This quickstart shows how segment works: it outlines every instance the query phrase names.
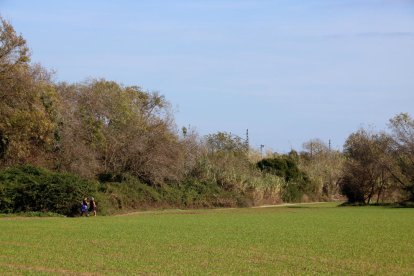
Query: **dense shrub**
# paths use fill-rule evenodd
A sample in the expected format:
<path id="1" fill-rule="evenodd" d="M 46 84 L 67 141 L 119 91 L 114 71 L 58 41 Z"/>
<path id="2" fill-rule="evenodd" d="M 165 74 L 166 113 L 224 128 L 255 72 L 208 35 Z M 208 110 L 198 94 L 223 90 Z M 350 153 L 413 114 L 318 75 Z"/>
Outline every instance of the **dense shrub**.
<path id="1" fill-rule="evenodd" d="M 113 178 L 108 178 L 104 180 L 118 180 L 118 182 L 105 182 L 101 183 L 88 181 L 70 174 L 56 173 L 43 169 L 30 166 L 21 166 L 0 171 L 0 213 L 24 213 L 31 214 L 35 212 L 46 213 L 50 212 L 68 216 L 75 216 L 79 214 L 80 202 L 85 197 L 94 196 L 97 203 L 99 214 L 110 214 L 140 209 L 155 208 L 200 208 L 248 206 L 252 201 L 249 194 L 245 194 L 241 191 L 227 190 L 216 182 L 202 182 L 192 177 L 183 182 L 160 186 L 151 186 L 142 182 L 136 177 L 129 175 L 124 175 Z"/>
<path id="2" fill-rule="evenodd" d="M 189 178 L 180 183 L 170 183 L 170 185 L 156 186 L 151 186 L 143 183 L 137 178 L 133 176 L 126 176 L 119 182 L 108 182 L 101 184 L 100 192 L 98 196 L 99 201 L 104 213 L 107 214 L 131 210 L 153 208 L 201 208 L 246 206 L 251 204 L 251 200 L 248 195 L 238 192 L 224 189 L 222 186 L 215 182 L 203 182 L 193 178 Z"/>
<path id="3" fill-rule="evenodd" d="M 0 212 L 6 213 L 25 212 L 52 212 L 69 216 L 73 216 L 79 213 L 80 202 L 83 198 L 96 194 L 97 190 L 97 184 L 84 180 L 72 174 L 60 173 L 54 173 L 47 170 L 29 166 L 21 166 L 4 170 L 0 172 Z"/>
<path id="4" fill-rule="evenodd" d="M 272 174 L 281 177 L 285 180 L 281 188 L 281 197 L 283 201 L 288 202 L 300 202 L 305 194 L 309 196 L 315 195 L 316 191 L 314 185 L 303 171 L 300 170 L 298 166 L 298 161 L 293 154 L 288 155 L 284 155 L 278 156 L 271 158 L 267 158 L 262 160 L 257 163 L 257 167 L 264 172 Z"/>
<path id="5" fill-rule="evenodd" d="M 101 180 L 112 180 L 109 182 L 104 182 L 100 184 L 96 200 L 100 207 L 100 214 L 109 214 L 131 210 L 140 209 L 145 209 L 152 206 L 158 206 L 161 201 L 161 194 L 153 187 L 141 182 L 138 178 L 127 174 L 123 175 L 118 175 L 112 178 L 101 178 Z"/>
<path id="6" fill-rule="evenodd" d="M 290 182 L 285 182 L 285 183 L 282 187 L 282 192 L 281 197 L 284 202 L 300 202 L 304 194 L 304 192 L 300 184 L 300 183 L 293 181 L 288 181 Z"/>
<path id="7" fill-rule="evenodd" d="M 213 181 L 201 181 L 194 178 L 190 178 L 180 185 L 182 193 L 182 202 L 184 206 L 189 207 L 242 207 L 250 205 L 252 200 L 249 195 L 237 190 L 228 190 L 218 183 Z"/>
<path id="8" fill-rule="evenodd" d="M 365 198 L 364 194 L 363 185 L 360 185 L 360 182 L 356 181 L 350 176 L 345 176 L 340 180 L 339 185 L 341 193 L 347 197 L 349 203 L 365 203 Z"/>
<path id="9" fill-rule="evenodd" d="M 282 177 L 287 181 L 298 179 L 304 177 L 304 173 L 300 171 L 297 164 L 295 160 L 288 156 L 283 155 L 272 158 L 267 158 L 262 160 L 257 163 L 258 168 L 263 171 Z"/>

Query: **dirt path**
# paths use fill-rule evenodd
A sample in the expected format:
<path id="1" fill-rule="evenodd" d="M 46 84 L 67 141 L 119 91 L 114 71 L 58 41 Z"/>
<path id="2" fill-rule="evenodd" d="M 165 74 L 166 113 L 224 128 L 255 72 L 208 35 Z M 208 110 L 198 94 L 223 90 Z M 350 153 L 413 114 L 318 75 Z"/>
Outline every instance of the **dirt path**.
<path id="1" fill-rule="evenodd" d="M 191 209 L 167 209 L 163 210 L 159 210 L 141 211 L 137 211 L 121 214 L 113 215 L 116 216 L 126 216 L 140 214 L 150 214 L 155 213 L 160 214 L 164 213 L 166 214 L 173 213 L 177 214 L 178 213 L 190 212 L 193 210 Z M 279 207 L 309 205 L 322 204 L 327 203 L 331 203 L 329 202 L 311 202 L 309 203 L 287 203 L 271 205 L 264 205 L 249 207 L 250 208 L 266 208 Z M 215 210 L 219 211 L 223 210 L 223 211 L 227 210 L 238 209 L 239 208 L 218 208 L 214 209 L 207 209 L 210 210 Z M 199 209 L 194 209 L 197 210 L 201 210 Z"/>
<path id="2" fill-rule="evenodd" d="M 272 205 L 268 205 L 254 206 L 249 208 L 261 208 L 278 207 L 292 206 L 301 205 L 311 205 L 327 203 L 332 203 L 330 202 L 312 202 L 308 203 L 287 203 Z"/>

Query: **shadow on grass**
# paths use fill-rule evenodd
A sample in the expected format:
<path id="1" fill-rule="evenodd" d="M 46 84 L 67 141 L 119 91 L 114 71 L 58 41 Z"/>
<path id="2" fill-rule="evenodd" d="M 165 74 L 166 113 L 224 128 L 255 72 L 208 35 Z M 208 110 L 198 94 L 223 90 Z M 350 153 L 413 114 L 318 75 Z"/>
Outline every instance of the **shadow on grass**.
<path id="1" fill-rule="evenodd" d="M 337 206 L 340 207 L 362 207 L 377 206 L 391 208 L 414 208 L 414 202 L 412 201 L 403 201 L 405 202 L 393 203 L 373 203 L 369 204 L 361 203 L 352 203 L 346 202 L 339 205 Z"/>
<path id="2" fill-rule="evenodd" d="M 292 205 L 290 206 L 286 206 L 286 208 L 310 208 L 310 206 L 296 205 Z"/>
<path id="3" fill-rule="evenodd" d="M 43 212 L 37 211 L 35 212 L 26 212 L 8 213 L 0 213 L 0 218 L 17 217 L 67 217 L 61 214 L 50 212 Z"/>

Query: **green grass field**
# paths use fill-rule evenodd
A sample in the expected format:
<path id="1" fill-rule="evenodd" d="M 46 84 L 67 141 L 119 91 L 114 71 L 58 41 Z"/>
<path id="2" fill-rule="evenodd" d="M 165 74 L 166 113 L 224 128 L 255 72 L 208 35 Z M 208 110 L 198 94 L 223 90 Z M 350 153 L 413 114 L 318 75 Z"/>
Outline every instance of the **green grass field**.
<path id="1" fill-rule="evenodd" d="M 404 275 L 414 274 L 414 209 L 375 207 L 337 207 L 333 203 L 314 205 L 302 205 L 285 207 L 208 210 L 175 210 L 139 213 L 127 216 L 76 218 L 36 218 L 6 217 L 0 218 L 0 274 L 35 274 L 48 275 L 63 274 L 86 275 L 165 274 L 262 274 L 266 275 L 283 274 L 381 274 Z"/>

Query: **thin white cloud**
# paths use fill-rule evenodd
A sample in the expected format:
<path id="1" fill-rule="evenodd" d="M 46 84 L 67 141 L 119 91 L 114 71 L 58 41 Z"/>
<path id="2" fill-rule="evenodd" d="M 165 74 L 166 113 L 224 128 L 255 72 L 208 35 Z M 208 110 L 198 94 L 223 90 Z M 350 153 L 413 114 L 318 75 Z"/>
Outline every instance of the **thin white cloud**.
<path id="1" fill-rule="evenodd" d="M 356 36 L 361 37 L 380 37 L 395 38 L 406 37 L 410 37 L 414 38 L 414 32 L 404 32 L 397 31 L 393 32 L 367 32 L 357 33 Z"/>
<path id="2" fill-rule="evenodd" d="M 210 10 L 225 9 L 245 9 L 256 5 L 255 1 L 246 1 L 248 0 L 242 1 L 229 1 L 221 0 L 219 1 L 183 1 L 174 4 L 177 5 L 177 6 L 190 9 L 195 9 L 193 8 L 206 10 L 206 9 Z"/>
<path id="3" fill-rule="evenodd" d="M 395 31 L 383 32 L 371 31 L 373 32 L 369 32 L 347 33 L 335 33 L 323 35 L 318 37 L 326 38 L 327 39 L 348 39 L 353 37 L 366 38 L 414 38 L 414 32 Z"/>

